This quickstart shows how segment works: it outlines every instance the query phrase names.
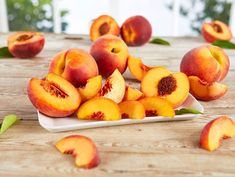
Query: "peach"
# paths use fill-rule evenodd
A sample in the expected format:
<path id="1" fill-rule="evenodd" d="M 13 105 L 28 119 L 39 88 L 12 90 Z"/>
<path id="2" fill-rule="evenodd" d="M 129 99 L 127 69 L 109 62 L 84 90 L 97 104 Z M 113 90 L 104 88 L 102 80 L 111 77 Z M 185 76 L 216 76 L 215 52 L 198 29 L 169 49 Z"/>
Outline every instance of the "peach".
<path id="1" fill-rule="evenodd" d="M 144 76 L 147 72 L 148 71 L 153 68 L 143 64 L 142 60 L 140 58 L 136 58 L 132 56 L 129 56 L 128 59 L 128 68 L 133 76 L 138 80 L 141 81 Z"/>
<path id="2" fill-rule="evenodd" d="M 189 91 L 189 82 L 187 76 L 183 73 L 179 72 L 177 73 L 173 73 L 166 69 L 162 67 L 158 67 L 150 70 L 146 73 L 141 82 L 141 90 L 145 96 L 149 97 L 156 96 L 163 98 L 170 102 L 173 106 L 173 107 L 177 107 L 181 105 L 186 99 L 188 97 Z"/>
<path id="3" fill-rule="evenodd" d="M 84 87 L 80 87 L 79 86 L 78 91 L 80 94 L 82 101 L 83 102 L 87 100 L 92 98 L 97 95 L 97 94 L 100 90 L 102 86 L 102 76 L 100 75 L 93 77 L 87 80 L 87 82 L 85 86 Z"/>
<path id="4" fill-rule="evenodd" d="M 55 145 L 56 147 L 61 153 L 66 154 L 71 154 L 74 158 L 75 156 L 75 163 L 78 167 L 85 168 L 92 168 L 98 166 L 100 162 L 100 159 L 98 151 L 95 144 L 90 138 L 80 135 L 71 135 L 66 137 L 65 137 L 58 141 Z"/>
<path id="5" fill-rule="evenodd" d="M 211 84 L 209 84 L 206 82 L 204 82 L 201 80 L 196 76 L 190 76 L 188 77 L 190 84 L 190 93 L 199 100 L 208 101 L 217 99 L 221 97 L 226 93 L 228 89 L 226 85 L 215 82 Z"/>
<path id="6" fill-rule="evenodd" d="M 51 73 L 50 73 L 43 79 L 32 78 L 29 82 L 27 90 L 28 92 L 28 96 L 33 105 L 41 112 L 46 115 L 52 117 L 63 117 L 68 116 L 72 114 L 76 111 L 80 104 L 81 100 L 80 96 L 76 89 L 73 85 L 63 78 L 55 74 Z"/>
<path id="7" fill-rule="evenodd" d="M 148 42 L 151 37 L 152 33 L 152 28 L 150 23 L 145 17 L 141 16 L 137 15 L 139 16 L 133 16 L 129 18 L 125 21 L 121 27 L 121 36 L 128 46 L 140 46 Z"/>
<path id="8" fill-rule="evenodd" d="M 129 86 L 127 86 L 126 89 L 125 94 L 123 100 L 124 101 L 134 101 L 140 99 L 143 95 L 143 93 L 137 89 L 133 88 Z"/>
<path id="9" fill-rule="evenodd" d="M 202 80 L 209 83 L 213 83 L 214 82 L 223 80 L 227 74 L 229 69 L 230 63 L 229 59 L 225 52 L 220 48 L 216 46 L 212 46 L 211 45 L 207 46 L 202 46 L 191 50 L 185 54 L 181 62 L 180 67 L 181 72 L 183 72 L 188 76 L 196 76 L 200 78 Z"/>
<path id="10" fill-rule="evenodd" d="M 98 68 L 96 63 L 94 59 L 90 54 L 85 51 L 81 49 L 70 49 L 70 50 L 59 52 L 52 60 L 49 67 L 49 73 L 54 73 L 61 76 L 70 82 L 76 87 L 81 87 L 85 85 L 88 79 L 98 75 Z"/>
<path id="11" fill-rule="evenodd" d="M 209 122 L 203 129 L 201 133 L 200 140 L 200 147 L 205 149 L 209 151 L 213 151 L 217 149 L 220 145 L 221 144 L 221 140 L 227 138 L 235 137 L 235 124 L 232 119 L 229 118 L 225 116 L 221 116 Z"/>
<path id="12" fill-rule="evenodd" d="M 97 39 L 101 36 L 105 35 L 106 34 L 111 34 L 117 36 L 119 36 L 120 32 L 120 29 L 115 19 L 108 15 L 102 15 L 100 16 L 94 20 L 90 28 L 90 37 L 91 41 L 95 41 Z"/>
<path id="13" fill-rule="evenodd" d="M 144 105 L 137 101 L 125 101 L 120 103 L 119 102 L 120 113 L 121 111 L 122 118 L 139 119 L 143 119 L 145 116 L 145 110 Z"/>
<path id="14" fill-rule="evenodd" d="M 150 116 L 160 116 L 169 117 L 171 118 L 175 116 L 175 112 L 170 102 L 168 102 L 168 101 L 158 97 L 146 97 L 144 98 L 139 100 L 141 104 L 143 104 L 145 109 L 145 113 L 147 117 Z"/>
<path id="15" fill-rule="evenodd" d="M 78 119 L 83 120 L 105 120 L 109 121 L 114 120 L 120 120 L 121 118 L 121 116 L 119 108 L 117 104 L 112 100 L 108 98 L 102 97 L 95 97 L 97 98 L 93 98 L 82 104 L 79 108 L 77 114 Z"/>
<path id="16" fill-rule="evenodd" d="M 126 69 L 128 54 L 129 56 L 128 48 L 124 42 L 118 37 L 113 35 L 104 35 L 95 41 L 91 47 L 90 52 L 91 54 L 95 59 L 98 65 L 99 70 L 100 74 L 104 77 L 107 77 L 114 72 L 115 69 L 119 69 L 120 73 L 124 73 Z"/>
<path id="17" fill-rule="evenodd" d="M 123 77 L 117 68 L 107 79 L 104 85 L 97 95 L 98 96 L 106 97 L 107 98 L 111 99 L 117 103 L 121 102 L 125 94 L 125 81 Z"/>
<path id="18" fill-rule="evenodd" d="M 219 40 L 230 41 L 232 38 L 232 33 L 228 26 L 224 23 L 220 21 L 214 21 L 212 22 L 204 23 L 202 26 L 202 34 L 204 38 L 207 42 L 216 42 L 214 41 Z"/>
<path id="19" fill-rule="evenodd" d="M 31 58 L 35 56 L 42 50 L 44 46 L 45 40 L 43 33 L 37 32 L 18 32 L 14 34 L 13 34 L 8 37 L 8 48 L 10 52 L 14 57 L 21 58 Z"/>

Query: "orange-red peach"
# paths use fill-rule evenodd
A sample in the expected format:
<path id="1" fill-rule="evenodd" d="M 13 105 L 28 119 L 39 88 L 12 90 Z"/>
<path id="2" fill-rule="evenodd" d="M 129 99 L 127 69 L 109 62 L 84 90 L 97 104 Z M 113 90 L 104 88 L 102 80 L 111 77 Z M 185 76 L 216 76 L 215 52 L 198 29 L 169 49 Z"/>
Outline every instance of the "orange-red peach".
<path id="1" fill-rule="evenodd" d="M 93 57 L 88 53 L 82 49 L 70 49 L 70 50 L 59 52 L 52 60 L 49 67 L 49 73 L 54 73 L 61 76 L 70 82 L 76 87 L 80 87 L 85 85 L 88 79 L 98 75 L 98 68 L 96 63 Z"/>
<path id="2" fill-rule="evenodd" d="M 108 15 L 102 15 L 100 16 L 94 20 L 90 28 L 90 37 L 91 41 L 95 41 L 97 39 L 101 36 L 105 35 L 106 34 L 111 34 L 117 36 L 119 36 L 120 32 L 120 29 L 115 19 Z"/>
<path id="3" fill-rule="evenodd" d="M 78 167 L 85 168 L 92 168 L 98 166 L 100 162 L 100 159 L 98 151 L 94 142 L 89 138 L 84 136 L 78 135 L 71 135 L 66 137 L 65 137 L 57 142 L 56 143 L 55 145 L 56 147 L 61 153 L 66 154 L 71 154 L 74 158 L 75 156 L 75 163 Z"/>
<path id="4" fill-rule="evenodd" d="M 10 52 L 14 57 L 21 58 L 31 58 L 35 56 L 42 50 L 44 46 L 45 40 L 43 33 L 37 32 L 18 32 L 13 34 L 8 37 L 8 48 Z"/>
<path id="5" fill-rule="evenodd" d="M 225 116 L 221 116 L 209 122 L 203 129 L 201 133 L 200 140 L 200 147 L 205 149 L 209 151 L 213 151 L 217 149 L 220 146 L 222 139 L 228 138 L 235 137 L 235 124 L 233 120 Z"/>
<path id="6" fill-rule="evenodd" d="M 125 94 L 123 100 L 124 101 L 135 101 L 139 99 L 143 96 L 143 94 L 140 90 L 133 88 L 129 86 L 126 86 L 126 89 Z"/>
<path id="7" fill-rule="evenodd" d="M 125 21 L 121 27 L 121 36 L 128 46 L 140 46 L 148 42 L 151 37 L 152 33 L 152 28 L 150 23 L 145 17 L 138 15 L 137 16 L 133 16 L 129 18 Z"/>
<path id="8" fill-rule="evenodd" d="M 52 74 L 49 74 L 43 79 L 32 78 L 29 82 L 27 90 L 28 92 L 28 96 L 33 105 L 42 113 L 51 117 L 64 117 L 68 116 L 72 114 L 76 111 L 80 104 L 81 100 L 79 93 L 73 85 L 63 78 L 55 74 L 51 73 Z"/>
<path id="9" fill-rule="evenodd" d="M 114 72 L 115 69 L 118 69 L 120 73 L 124 73 L 126 69 L 127 65 L 127 59 L 129 54 L 128 52 L 128 48 L 124 42 L 118 37 L 113 35 L 104 35 L 95 41 L 92 45 L 90 51 L 91 54 L 97 62 L 100 74 L 104 77 L 107 77 Z"/>
<path id="10" fill-rule="evenodd" d="M 119 102 L 120 113 L 121 111 L 122 118 L 139 119 L 143 119 L 145 116 L 145 109 L 143 105 L 144 104 L 142 104 L 138 101 L 124 101 L 120 103 Z"/>
<path id="11" fill-rule="evenodd" d="M 203 23 L 202 28 L 202 34 L 204 38 L 207 42 L 213 42 L 217 40 L 221 40 L 228 41 L 232 39 L 232 33 L 228 26 L 224 23 L 216 20 L 217 21 L 207 22 Z"/>

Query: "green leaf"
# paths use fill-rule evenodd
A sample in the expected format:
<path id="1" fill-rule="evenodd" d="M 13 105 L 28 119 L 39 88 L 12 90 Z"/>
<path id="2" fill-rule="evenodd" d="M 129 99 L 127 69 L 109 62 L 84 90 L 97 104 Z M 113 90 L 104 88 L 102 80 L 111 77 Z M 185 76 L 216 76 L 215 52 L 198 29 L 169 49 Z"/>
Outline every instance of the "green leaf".
<path id="1" fill-rule="evenodd" d="M 190 114 L 203 114 L 203 113 L 197 110 L 190 108 L 183 108 L 179 110 L 175 110 L 175 114 L 177 115 Z"/>
<path id="2" fill-rule="evenodd" d="M 14 56 L 9 52 L 8 47 L 1 47 L 0 50 L 0 58 L 13 58 Z"/>
<path id="3" fill-rule="evenodd" d="M 3 133 L 15 123 L 18 121 L 16 120 L 19 120 L 16 115 L 12 114 L 5 116 L 2 123 L 1 122 L 0 133 L 1 135 Z"/>
<path id="4" fill-rule="evenodd" d="M 213 41 L 212 45 L 227 49 L 235 49 L 235 43 L 234 43 L 227 41 L 218 40 L 214 42 Z"/>
<path id="5" fill-rule="evenodd" d="M 153 38 L 149 43 L 155 44 L 164 45 L 170 46 L 170 43 L 167 41 L 163 39 L 156 37 L 157 38 Z"/>

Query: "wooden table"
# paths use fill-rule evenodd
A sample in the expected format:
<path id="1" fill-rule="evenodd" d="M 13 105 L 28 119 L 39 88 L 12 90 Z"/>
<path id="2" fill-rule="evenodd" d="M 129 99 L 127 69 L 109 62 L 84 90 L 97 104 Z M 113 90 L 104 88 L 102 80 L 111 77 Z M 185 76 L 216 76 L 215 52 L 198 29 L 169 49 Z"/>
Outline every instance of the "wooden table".
<path id="1" fill-rule="evenodd" d="M 224 114 L 235 118 L 235 52 L 232 50 L 226 50 L 231 62 L 230 72 L 224 82 L 229 86 L 229 91 L 224 97 L 218 100 L 209 102 L 201 102 L 205 108 L 205 115 L 196 120 L 188 121 L 156 123 L 99 128 L 59 133 L 52 133 L 48 132 L 39 125 L 35 108 L 31 104 L 27 96 L 26 87 L 27 83 L 31 77 L 43 77 L 47 72 L 49 63 L 53 55 L 61 50 L 76 47 L 88 50 L 91 44 L 85 35 L 83 40 L 65 39 L 65 35 L 58 35 L 48 34 L 46 37 L 46 44 L 44 50 L 35 58 L 31 60 L 9 59 L 0 59 L 0 118 L 2 119 L 5 115 L 13 113 L 18 115 L 22 120 L 0 136 L 0 176 L 6 177 L 13 176 L 30 176 L 34 177 L 39 176 L 92 176 L 90 177 L 98 176 L 102 177 L 109 176 L 142 176 L 207 176 L 211 175 L 216 176 L 235 176 L 235 139 L 230 139 L 223 141 L 223 145 L 216 151 L 212 153 L 199 148 L 198 143 L 200 133 L 204 125 L 213 118 L 219 115 Z M 174 71 L 178 71 L 181 58 L 186 52 L 192 48 L 205 44 L 201 38 L 184 37 L 182 38 L 165 38 L 172 43 L 172 47 L 148 44 L 142 47 L 130 48 L 131 54 L 142 57 L 146 64 L 165 66 Z M 90 170 L 84 170 L 76 168 L 72 157 L 60 154 L 54 147 L 54 143 L 61 138 L 73 134 L 79 134 L 87 136 L 94 140 L 99 150 L 102 162 L 98 167 Z M 6 45 L 7 34 L 0 34 L 0 46 Z"/>

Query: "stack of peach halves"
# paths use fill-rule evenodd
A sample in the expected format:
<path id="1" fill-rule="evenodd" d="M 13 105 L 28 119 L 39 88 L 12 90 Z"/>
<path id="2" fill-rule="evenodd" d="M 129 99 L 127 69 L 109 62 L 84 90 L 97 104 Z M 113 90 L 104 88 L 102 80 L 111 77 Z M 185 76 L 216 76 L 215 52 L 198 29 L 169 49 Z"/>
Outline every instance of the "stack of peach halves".
<path id="1" fill-rule="evenodd" d="M 187 76 L 182 72 L 173 73 L 163 67 L 149 67 L 143 64 L 140 59 L 130 56 L 127 45 L 118 37 L 111 35 L 104 35 L 95 41 L 91 47 L 90 54 L 81 49 L 72 49 L 61 52 L 54 57 L 49 66 L 49 74 L 43 79 L 32 78 L 28 85 L 28 94 L 31 101 L 36 108 L 41 112 L 51 117 L 65 117 L 71 115 L 76 112 L 78 119 L 101 120 L 118 120 L 122 118 L 142 119 L 147 116 L 157 116 L 174 117 L 175 113 L 174 109 L 183 103 L 187 97 L 189 92 L 189 82 Z M 126 85 L 125 80 L 122 75 L 125 71 L 127 66 L 135 78 L 141 82 L 140 86 L 140 90 Z M 102 86 L 102 77 L 106 80 Z"/>

